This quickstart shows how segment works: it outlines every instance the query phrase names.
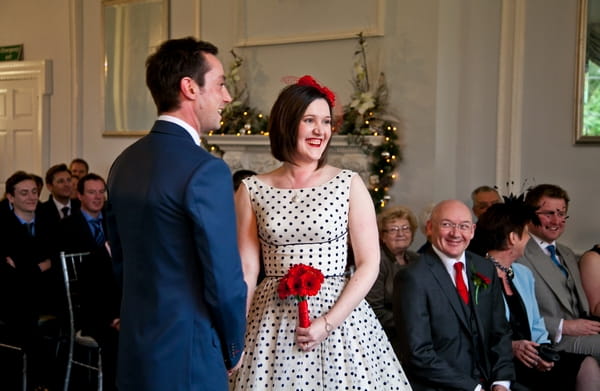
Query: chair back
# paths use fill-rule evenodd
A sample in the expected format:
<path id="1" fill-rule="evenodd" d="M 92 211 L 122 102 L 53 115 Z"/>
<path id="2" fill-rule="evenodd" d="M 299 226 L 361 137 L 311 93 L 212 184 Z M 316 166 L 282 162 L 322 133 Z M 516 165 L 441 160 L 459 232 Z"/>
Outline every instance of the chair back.
<path id="1" fill-rule="evenodd" d="M 74 337 L 76 329 L 77 315 L 79 312 L 79 301 L 77 300 L 80 293 L 79 290 L 79 270 L 86 257 L 90 254 L 89 252 L 73 253 L 65 253 L 64 251 L 60 253 L 61 266 L 65 291 L 66 294 L 68 315 L 69 319 L 69 335 Z"/>

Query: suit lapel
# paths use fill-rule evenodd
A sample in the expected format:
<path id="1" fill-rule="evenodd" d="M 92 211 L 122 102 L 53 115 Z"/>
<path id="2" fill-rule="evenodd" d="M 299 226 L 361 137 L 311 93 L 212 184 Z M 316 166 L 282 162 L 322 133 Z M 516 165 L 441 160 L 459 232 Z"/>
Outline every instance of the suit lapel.
<path id="1" fill-rule="evenodd" d="M 547 284 L 554 293 L 555 297 L 559 300 L 564 308 L 571 308 L 571 304 L 569 301 L 569 294 L 563 286 L 563 275 L 559 268 L 554 265 L 548 255 L 544 253 L 537 243 L 536 244 L 533 238 L 526 244 L 525 257 L 531 260 L 536 259 L 540 261 L 538 262 L 530 262 L 531 266 L 535 269 L 540 276 Z M 537 264 L 540 262 L 543 263 L 541 265 Z"/>
<path id="2" fill-rule="evenodd" d="M 476 288 L 473 282 L 473 270 L 477 271 L 478 269 L 472 256 L 469 252 L 465 252 L 465 257 L 467 277 L 469 286 L 469 293 L 471 305 L 471 311 L 475 321 L 474 327 L 477 327 L 477 333 L 478 341 L 473 341 L 474 346 L 482 347 L 486 346 L 484 338 L 484 328 L 479 311 L 488 311 L 490 308 L 481 307 L 475 302 Z M 486 379 L 489 379 L 489 369 L 490 367 L 488 355 L 483 352 L 478 352 L 479 356 L 479 360 L 477 360 L 477 364 L 480 370 Z M 483 294 L 480 287 L 479 295 Z"/>
<path id="3" fill-rule="evenodd" d="M 453 310 L 463 326 L 470 334 L 471 331 L 468 320 L 466 316 L 465 309 L 462 302 L 461 302 L 456 289 L 444 265 L 437 255 L 431 249 L 428 253 L 428 257 L 425 258 L 433 276 L 448 300 Z"/>

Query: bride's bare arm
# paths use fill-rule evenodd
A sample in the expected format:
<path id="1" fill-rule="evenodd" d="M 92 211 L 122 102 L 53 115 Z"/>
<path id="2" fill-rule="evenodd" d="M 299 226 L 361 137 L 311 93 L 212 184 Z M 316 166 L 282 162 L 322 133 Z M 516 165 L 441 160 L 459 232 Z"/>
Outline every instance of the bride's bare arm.
<path id="1" fill-rule="evenodd" d="M 341 324 L 366 295 L 376 280 L 379 270 L 380 255 L 378 231 L 375 212 L 372 200 L 360 176 L 355 175 L 352 180 L 350 192 L 349 223 L 349 232 L 356 269 L 336 303 L 327 315 L 327 320 L 334 326 Z"/>
<path id="2" fill-rule="evenodd" d="M 241 258 L 245 282 L 246 282 L 248 290 L 247 301 L 247 312 L 248 312 L 256 286 L 258 276 L 260 269 L 260 246 L 257 233 L 256 218 L 251 205 L 250 198 L 248 190 L 243 183 L 235 193 L 235 204 L 237 224 L 238 247 Z"/>
<path id="3" fill-rule="evenodd" d="M 356 268 L 354 273 L 336 302 L 326 315 L 313 320 L 310 328 L 297 330 L 297 340 L 303 350 L 310 350 L 327 337 L 329 330 L 337 327 L 347 318 L 369 291 L 376 279 L 379 271 L 380 254 L 378 233 L 375 213 L 372 200 L 365 185 L 359 176 L 355 175 L 352 180 L 350 191 L 349 224 L 349 232 L 353 250 Z"/>

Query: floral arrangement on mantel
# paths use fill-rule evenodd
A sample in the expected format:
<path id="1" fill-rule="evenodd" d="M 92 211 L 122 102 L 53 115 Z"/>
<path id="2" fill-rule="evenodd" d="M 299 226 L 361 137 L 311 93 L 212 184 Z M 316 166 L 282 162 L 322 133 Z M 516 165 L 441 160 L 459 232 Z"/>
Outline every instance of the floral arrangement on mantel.
<path id="1" fill-rule="evenodd" d="M 370 165 L 369 190 L 377 211 L 381 210 L 391 198 L 388 194 L 389 189 L 397 178 L 396 168 L 402 159 L 402 155 L 398 141 L 398 120 L 387 112 L 388 100 L 388 91 L 384 73 L 380 72 L 376 85 L 373 90 L 369 79 L 366 50 L 367 44 L 362 32 L 357 35 L 358 39 L 358 48 L 354 54 L 354 62 L 352 83 L 353 91 L 350 103 L 344 106 L 340 135 L 349 135 L 349 142 L 360 145 L 364 152 L 370 156 Z M 376 146 L 368 142 L 366 136 L 382 136 L 382 142 Z"/>
<path id="2" fill-rule="evenodd" d="M 370 157 L 368 187 L 377 212 L 386 206 L 391 197 L 387 194 L 397 177 L 396 169 L 402 158 L 401 150 L 398 141 L 398 120 L 387 112 L 388 92 L 384 73 L 380 72 L 375 88 L 373 90 L 369 79 L 366 50 L 367 44 L 362 32 L 357 35 L 359 48 L 355 51 L 352 83 L 353 89 L 350 103 L 344 106 L 341 121 L 337 121 L 340 125 L 335 127 L 339 134 L 348 136 L 348 142 L 360 146 L 364 153 Z M 233 61 L 226 76 L 226 84 L 232 96 L 232 103 L 224 109 L 220 130 L 208 134 L 259 135 L 268 135 L 266 129 L 269 118 L 249 105 L 246 86 L 241 84 L 240 71 L 244 60 L 232 50 Z M 224 154 L 218 146 L 209 144 L 204 137 L 202 143 L 206 149 L 218 155 Z M 368 136 L 381 136 L 381 143 L 370 143 Z"/>
<path id="3" fill-rule="evenodd" d="M 256 109 L 250 106 L 248 102 L 249 98 L 246 84 L 241 83 L 240 70 L 244 62 L 243 58 L 236 54 L 234 50 L 229 51 L 234 59 L 228 71 L 225 76 L 225 82 L 228 90 L 232 96 L 232 102 L 226 106 L 222 113 L 221 125 L 220 129 L 215 132 L 211 131 L 209 135 L 217 134 L 248 135 L 254 134 L 265 135 L 269 118 Z M 222 156 L 224 152 L 215 144 L 209 144 L 206 138 L 202 137 L 201 141 L 202 145 L 212 153 Z"/>
<path id="4" fill-rule="evenodd" d="M 244 60 L 232 50 L 230 52 L 234 59 L 226 76 L 226 84 L 229 91 L 232 95 L 232 102 L 226 106 L 222 114 L 221 127 L 218 133 L 227 134 L 265 134 L 268 122 L 268 118 L 259 111 L 248 104 L 248 97 L 247 86 L 241 83 L 240 70 L 243 64 Z"/>

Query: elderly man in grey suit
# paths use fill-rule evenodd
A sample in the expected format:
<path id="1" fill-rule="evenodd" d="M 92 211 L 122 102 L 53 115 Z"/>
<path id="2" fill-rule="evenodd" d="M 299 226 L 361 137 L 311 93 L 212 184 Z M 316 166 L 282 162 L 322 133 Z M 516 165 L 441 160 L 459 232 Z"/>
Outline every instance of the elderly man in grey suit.
<path id="1" fill-rule="evenodd" d="M 564 231 L 566 223 L 569 199 L 567 192 L 558 186 L 549 184 L 541 184 L 528 191 L 525 202 L 537 208 L 537 212 L 541 222 L 541 226 L 529 225 L 530 238 L 523 257 L 517 261 L 531 269 L 535 278 L 536 296 L 541 314 L 544 318 L 551 339 L 557 344 L 557 348 L 573 353 L 590 354 L 600 360 L 600 322 L 587 319 L 589 312 L 589 305 L 582 284 L 578 266 L 578 259 L 571 249 L 557 242 Z"/>

